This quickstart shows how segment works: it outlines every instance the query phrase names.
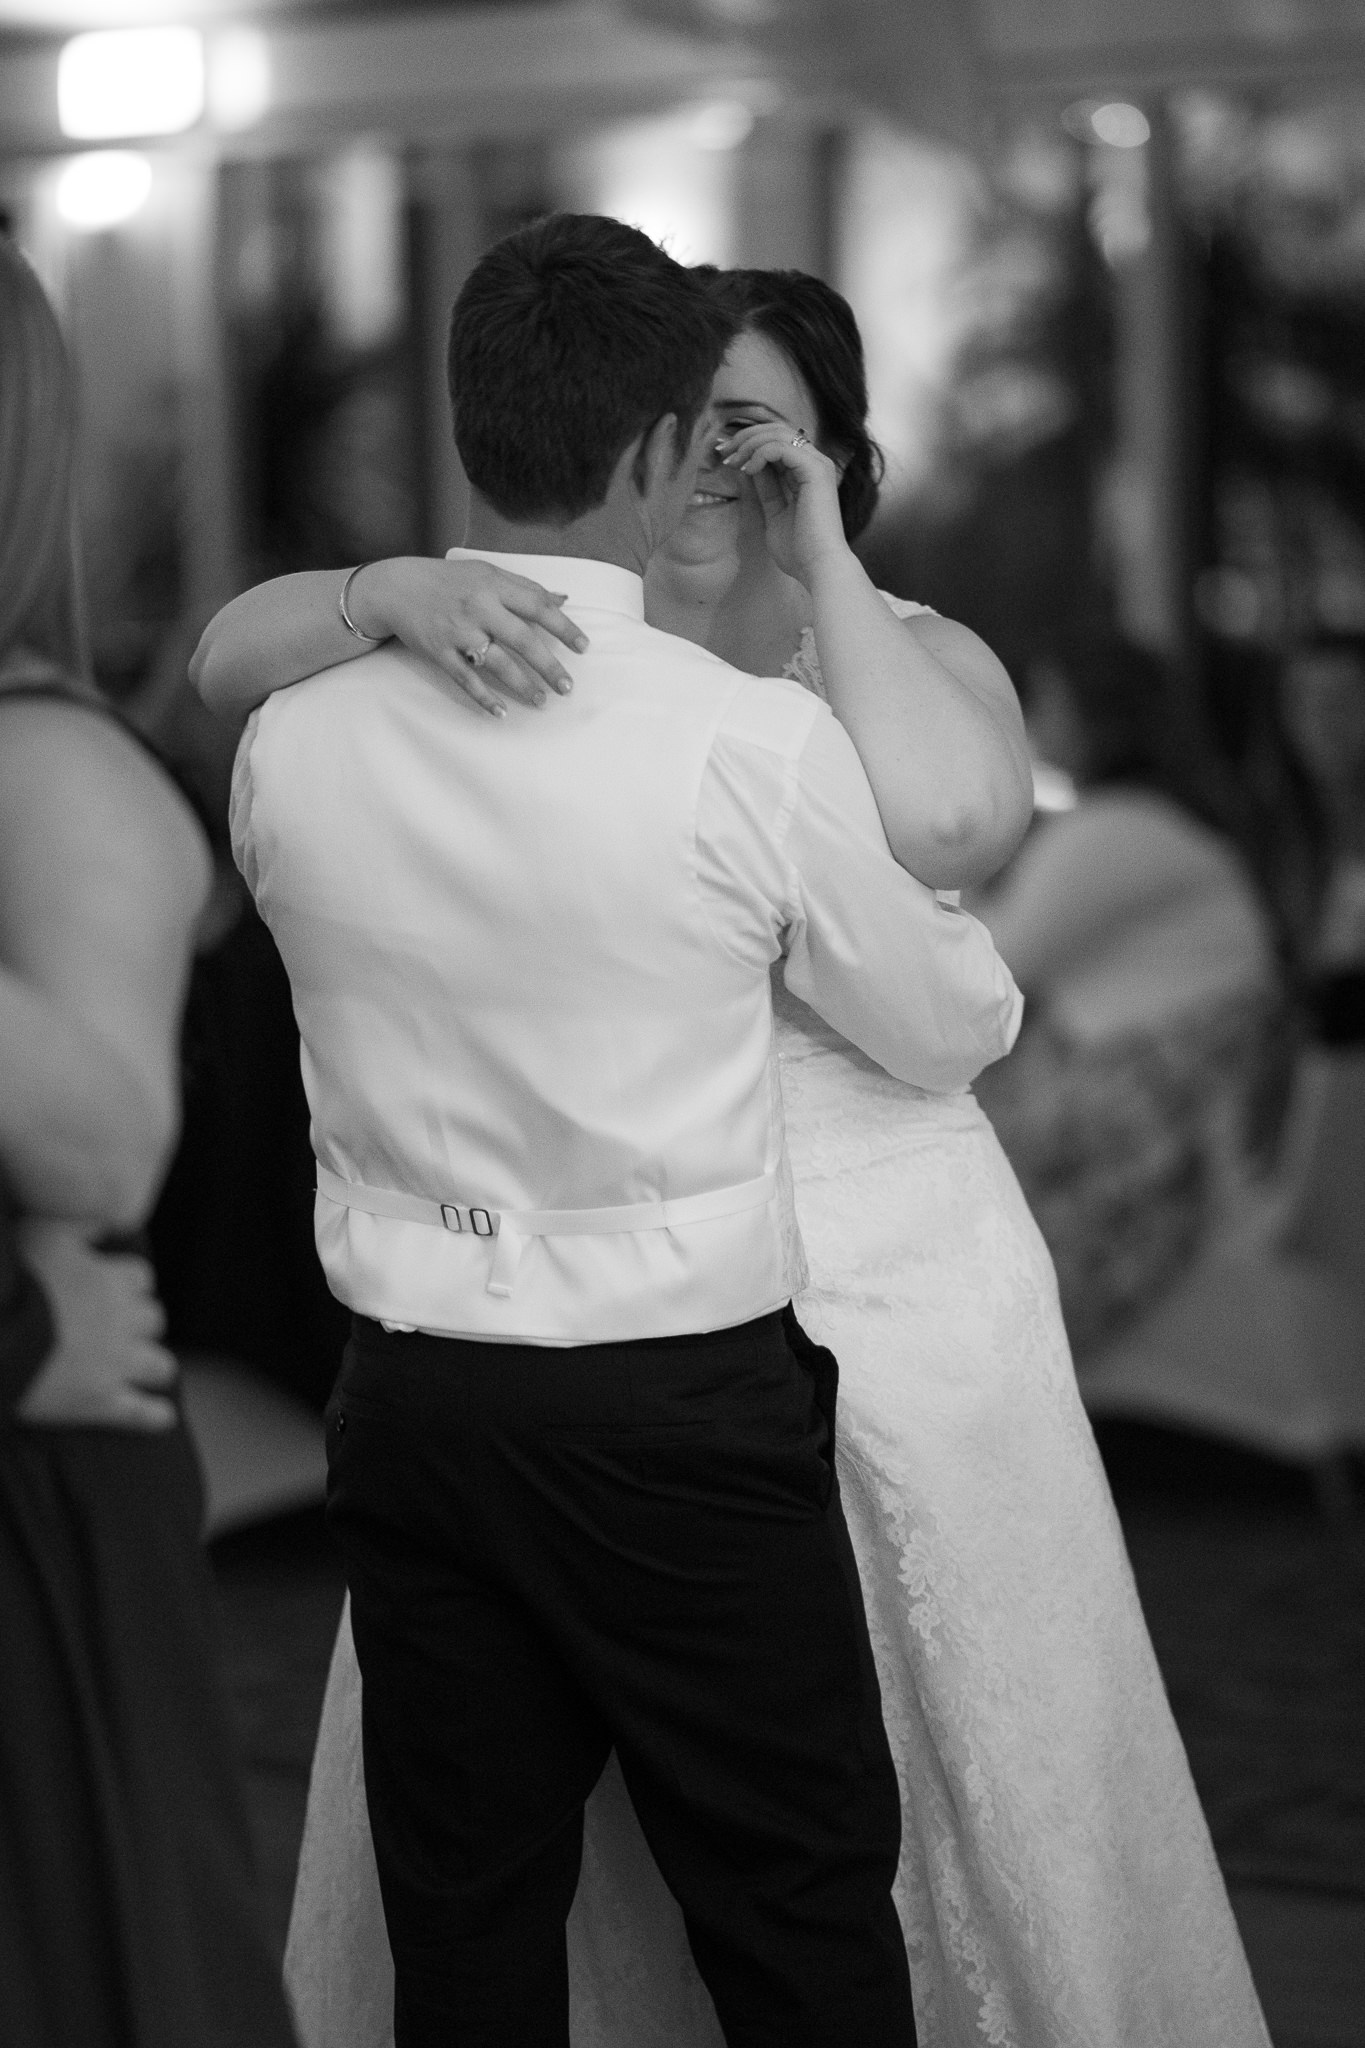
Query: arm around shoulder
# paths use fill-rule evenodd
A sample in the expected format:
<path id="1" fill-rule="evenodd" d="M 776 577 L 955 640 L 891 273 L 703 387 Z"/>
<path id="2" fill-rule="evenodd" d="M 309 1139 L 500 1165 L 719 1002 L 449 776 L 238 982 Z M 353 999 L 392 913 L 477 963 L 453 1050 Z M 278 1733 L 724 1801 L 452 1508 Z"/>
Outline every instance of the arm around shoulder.
<path id="1" fill-rule="evenodd" d="M 474 556 L 452 559 L 407 556 L 369 562 L 353 572 L 309 571 L 281 577 L 240 594 L 212 618 L 190 663 L 190 678 L 212 711 L 239 722 L 276 690 L 365 653 L 382 640 L 395 638 L 430 662 L 445 680 L 486 712 L 501 713 L 508 698 L 537 706 L 572 686 L 561 657 L 565 648 L 582 653 L 587 639 L 562 608 L 566 600 L 533 580 Z M 346 617 L 339 601 L 349 581 Z"/>
<path id="2" fill-rule="evenodd" d="M 349 661 L 368 651 L 375 641 L 359 638 L 345 628 L 336 603 L 344 577 L 337 571 L 305 571 L 276 578 L 239 594 L 215 614 L 204 630 L 189 664 L 189 679 L 212 712 L 238 723 L 275 691 L 324 668 Z"/>

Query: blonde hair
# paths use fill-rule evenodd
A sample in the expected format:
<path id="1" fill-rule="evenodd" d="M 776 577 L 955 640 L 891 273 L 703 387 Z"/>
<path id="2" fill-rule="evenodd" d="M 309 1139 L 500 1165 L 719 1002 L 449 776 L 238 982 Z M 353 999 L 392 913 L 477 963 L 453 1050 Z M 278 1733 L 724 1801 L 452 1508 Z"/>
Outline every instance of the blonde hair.
<path id="1" fill-rule="evenodd" d="M 52 310 L 35 273 L 14 245 L 0 233 L 0 664 L 22 655 L 55 665 L 74 679 L 82 678 L 86 666 L 74 538 L 75 389 L 73 371 Z"/>

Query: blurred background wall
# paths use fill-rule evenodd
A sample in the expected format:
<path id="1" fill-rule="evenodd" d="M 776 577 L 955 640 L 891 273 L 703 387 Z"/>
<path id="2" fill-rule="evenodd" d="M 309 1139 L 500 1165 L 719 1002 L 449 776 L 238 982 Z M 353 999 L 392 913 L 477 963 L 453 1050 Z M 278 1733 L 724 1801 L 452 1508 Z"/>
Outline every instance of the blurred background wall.
<path id="1" fill-rule="evenodd" d="M 601 209 L 637 221 L 687 259 L 805 266 L 848 292 L 867 335 L 877 428 L 891 458 L 885 507 L 867 549 L 880 580 L 968 619 L 1004 653 L 1034 644 L 1059 613 L 1089 606 L 1178 655 L 1206 628 L 1278 647 L 1314 628 L 1365 626 L 1365 14 L 1346 0 L 573 0 L 425 7 L 181 0 L 0 0 L 0 204 L 61 306 L 83 373 L 86 414 L 84 521 L 94 654 L 101 681 L 121 698 L 170 684 L 199 625 L 219 602 L 262 573 L 450 544 L 461 534 L 462 482 L 447 430 L 443 362 L 447 309 L 471 260 L 494 236 L 554 205 Z M 145 39 L 81 43 L 80 32 L 132 30 Z"/>

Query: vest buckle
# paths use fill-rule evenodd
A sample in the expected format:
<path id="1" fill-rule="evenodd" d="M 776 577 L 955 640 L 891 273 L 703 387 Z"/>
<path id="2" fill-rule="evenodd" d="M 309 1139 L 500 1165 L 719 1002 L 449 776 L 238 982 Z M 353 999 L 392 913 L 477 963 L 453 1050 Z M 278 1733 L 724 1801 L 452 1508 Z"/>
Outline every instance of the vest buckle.
<path id="1" fill-rule="evenodd" d="M 493 1213 L 482 1207 L 465 1209 L 456 1204 L 444 1203 L 439 1206 L 444 1228 L 458 1234 L 468 1231 L 479 1237 L 489 1237 L 497 1234 Z"/>

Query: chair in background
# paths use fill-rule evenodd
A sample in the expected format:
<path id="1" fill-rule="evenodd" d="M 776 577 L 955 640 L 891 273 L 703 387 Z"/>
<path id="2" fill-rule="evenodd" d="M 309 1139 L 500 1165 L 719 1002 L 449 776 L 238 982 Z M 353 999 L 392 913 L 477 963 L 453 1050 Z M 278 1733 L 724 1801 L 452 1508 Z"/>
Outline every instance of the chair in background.
<path id="1" fill-rule="evenodd" d="M 1365 1050 L 1314 1048 L 1304 1056 L 1296 1081 L 1280 1165 L 1269 1188 L 1258 1194 L 1145 1318 L 1077 1364 L 1081 1395 L 1092 1417 L 1121 1417 L 1197 1431 L 1314 1470 L 1324 1506 L 1341 1508 L 1351 1500 L 1347 1452 L 1365 1449 Z"/>

